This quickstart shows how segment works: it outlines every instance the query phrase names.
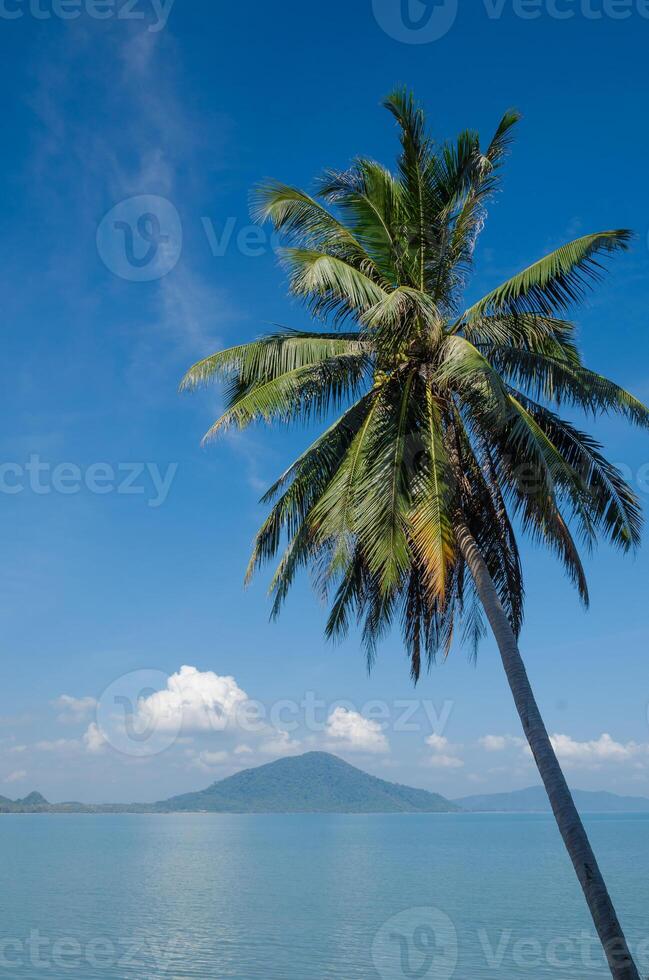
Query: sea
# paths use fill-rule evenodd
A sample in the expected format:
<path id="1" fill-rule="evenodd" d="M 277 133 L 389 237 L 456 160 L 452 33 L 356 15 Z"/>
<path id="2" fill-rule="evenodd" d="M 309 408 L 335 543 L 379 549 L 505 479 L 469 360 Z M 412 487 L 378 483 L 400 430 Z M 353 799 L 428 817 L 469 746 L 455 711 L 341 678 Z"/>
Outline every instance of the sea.
<path id="1" fill-rule="evenodd" d="M 550 815 L 471 814 L 343 815 L 191 815 L 0 815 L 0 977 L 96 980 L 197 980 L 403 980 L 512 980 L 549 978 L 583 980 L 609 976 L 581 892 Z M 591 815 L 586 825 L 643 977 L 649 976 L 649 815 Z"/>

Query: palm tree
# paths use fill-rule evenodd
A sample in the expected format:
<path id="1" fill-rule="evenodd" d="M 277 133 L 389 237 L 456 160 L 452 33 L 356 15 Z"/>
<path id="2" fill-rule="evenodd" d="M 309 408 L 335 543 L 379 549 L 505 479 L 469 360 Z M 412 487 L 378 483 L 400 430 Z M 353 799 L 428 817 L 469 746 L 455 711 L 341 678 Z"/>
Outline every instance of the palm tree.
<path id="1" fill-rule="evenodd" d="M 414 680 L 440 651 L 447 655 L 457 629 L 473 650 L 485 631 L 484 615 L 494 633 L 521 722 L 615 979 L 639 980 L 618 919 L 536 703 L 518 647 L 525 595 L 516 533 L 526 533 L 554 551 L 587 604 L 587 582 L 573 533 L 589 546 L 600 535 L 626 551 L 638 545 L 642 518 L 636 497 L 595 440 L 558 415 L 551 407 L 576 406 L 587 413 L 614 412 L 649 427 L 649 410 L 623 389 L 583 365 L 567 313 L 604 271 L 600 259 L 628 247 L 630 232 L 621 230 L 590 234 L 557 249 L 466 308 L 462 301 L 488 199 L 494 194 L 518 113 L 507 111 L 486 151 L 475 132 L 464 131 L 455 142 L 435 146 L 426 133 L 424 113 L 408 92 L 399 90 L 384 102 L 398 124 L 401 146 L 396 175 L 370 159 L 358 158 L 349 170 L 325 172 L 314 196 L 273 181 L 256 191 L 253 214 L 287 236 L 282 255 L 291 289 L 324 328 L 317 331 L 282 330 L 206 358 L 191 368 L 180 386 L 186 390 L 217 380 L 227 381 L 227 409 L 205 436 L 208 441 L 231 426 L 243 428 L 254 422 L 328 421 L 326 431 L 283 473 L 262 500 L 273 507 L 257 536 L 248 574 L 283 550 L 271 587 L 277 614 L 299 569 L 308 567 L 330 606 L 326 635 L 341 638 L 357 620 L 370 666 L 378 643 L 393 624 L 399 623 Z"/>

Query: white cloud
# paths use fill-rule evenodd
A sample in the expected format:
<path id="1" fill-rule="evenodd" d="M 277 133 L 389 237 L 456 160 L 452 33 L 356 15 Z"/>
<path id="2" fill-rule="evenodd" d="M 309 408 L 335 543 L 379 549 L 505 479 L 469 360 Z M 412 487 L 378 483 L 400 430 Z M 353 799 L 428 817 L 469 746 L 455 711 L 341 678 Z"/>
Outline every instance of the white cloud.
<path id="1" fill-rule="evenodd" d="M 464 761 L 458 756 L 461 746 L 451 744 L 447 738 L 437 734 L 433 734 L 426 739 L 426 743 L 432 750 L 432 754 L 427 760 L 427 764 L 435 768 L 455 769 L 464 767 Z"/>
<path id="2" fill-rule="evenodd" d="M 75 739 L 58 739 L 56 740 L 43 740 L 36 743 L 35 748 L 39 751 L 56 753 L 67 754 L 79 751 L 80 747 L 80 742 Z"/>
<path id="3" fill-rule="evenodd" d="M 14 783 L 21 782 L 25 780 L 27 776 L 27 772 L 24 770 L 18 770 L 11 773 L 3 779 L 3 782 L 9 784 Z"/>
<path id="4" fill-rule="evenodd" d="M 430 757 L 428 761 L 428 765 L 434 768 L 455 769 L 464 767 L 464 761 L 458 757 L 444 754 L 437 754 Z"/>
<path id="5" fill-rule="evenodd" d="M 87 750 L 94 751 L 101 747 L 100 736 L 125 756 L 154 756 L 178 746 L 196 743 L 195 750 L 188 753 L 191 758 L 200 759 L 202 752 L 214 753 L 227 752 L 237 758 L 242 755 L 259 756 L 278 756 L 291 754 L 300 750 L 300 743 L 273 722 L 273 714 L 260 702 L 252 700 L 232 676 L 222 676 L 212 671 L 202 671 L 194 666 L 185 665 L 170 676 L 162 676 L 157 683 L 165 686 L 142 697 L 124 695 L 126 700 L 135 707 L 128 714 L 112 709 L 112 698 L 106 698 L 106 712 L 102 701 L 99 711 L 100 728 L 91 726 L 84 737 Z"/>
<path id="6" fill-rule="evenodd" d="M 334 741 L 333 749 L 373 753 L 383 753 L 389 751 L 389 745 L 379 723 L 365 718 L 360 713 L 341 707 L 337 707 L 331 713 L 328 718 L 325 731 L 327 738 Z"/>
<path id="7" fill-rule="evenodd" d="M 76 698 L 69 695 L 63 694 L 52 702 L 53 706 L 60 710 L 57 720 L 62 723 L 73 723 L 82 722 L 91 715 L 97 706 L 97 702 L 95 698 L 89 697 Z"/>
<path id="8" fill-rule="evenodd" d="M 287 732 L 276 730 L 266 741 L 262 741 L 259 747 L 259 751 L 264 755 L 269 756 L 282 756 L 296 754 L 302 751 L 302 745 L 297 741 L 292 739 Z"/>
<path id="9" fill-rule="evenodd" d="M 500 752 L 510 747 L 522 747 L 527 744 L 523 738 L 506 735 L 486 735 L 478 739 L 478 744 L 484 749 L 489 752 Z"/>
<path id="10" fill-rule="evenodd" d="M 196 767 L 205 770 L 221 767 L 227 763 L 229 757 L 227 751 L 210 751 L 206 750 L 201 752 L 194 758 L 193 763 Z"/>
<path id="11" fill-rule="evenodd" d="M 186 173 L 196 173 L 199 168 L 198 162 L 209 159 L 212 166 L 217 165 L 220 147 L 224 145 L 227 123 L 221 118 L 216 125 L 204 117 L 194 117 L 176 91 L 183 71 L 163 34 L 137 33 L 120 47 L 119 54 L 124 70 L 120 81 L 130 97 L 131 128 L 128 134 L 129 157 L 136 162 L 131 172 L 123 170 L 123 156 L 111 173 L 116 194 L 127 196 L 138 194 L 144 186 L 180 205 L 190 188 Z M 182 260 L 172 274 L 159 281 L 158 297 L 163 323 L 194 351 L 215 342 L 212 332 L 216 317 L 233 319 L 235 314 L 222 291 L 191 265 L 185 247 Z"/>
<path id="12" fill-rule="evenodd" d="M 642 756 L 649 756 L 649 745 L 632 741 L 625 743 L 615 741 L 608 733 L 604 733 L 598 739 L 580 742 L 565 734 L 555 734 L 551 736 L 551 742 L 560 761 L 576 766 L 595 767 L 605 763 L 614 762 L 627 762 Z"/>
<path id="13" fill-rule="evenodd" d="M 89 753 L 99 753 L 105 746 L 107 741 L 105 735 L 96 723 L 92 722 L 83 736 L 83 742 L 86 749 Z"/>
<path id="14" fill-rule="evenodd" d="M 567 767 L 576 768 L 596 769 L 610 763 L 627 763 L 643 767 L 643 759 L 649 760 L 649 744 L 632 741 L 624 742 L 617 741 L 607 732 L 596 739 L 580 741 L 566 734 L 556 733 L 549 737 L 560 762 Z M 478 743 L 485 751 L 493 753 L 503 752 L 509 749 L 516 749 L 518 756 L 528 760 L 532 760 L 532 753 L 525 739 L 509 735 L 487 735 L 478 739 Z M 506 766 L 498 770 L 490 770 L 490 772 L 510 771 Z"/>
<path id="15" fill-rule="evenodd" d="M 107 24 L 99 55 L 91 35 L 80 29 L 72 24 L 64 42 L 50 45 L 41 61 L 31 102 L 45 132 L 32 158 L 31 180 L 51 202 L 53 181 L 56 185 L 55 206 L 62 208 L 63 219 L 73 207 L 79 228 L 96 221 L 110 206 L 142 193 L 165 197 L 178 209 L 189 232 L 192 222 L 198 229 L 205 190 L 202 174 L 215 171 L 225 163 L 231 123 L 226 115 L 195 110 L 182 95 L 184 66 L 171 35 L 127 30 Z M 181 260 L 173 272 L 150 287 L 149 294 L 157 341 L 156 370 L 168 355 L 160 341 L 161 330 L 167 330 L 164 339 L 180 347 L 185 358 L 219 345 L 213 331 L 220 322 L 232 323 L 237 316 L 225 289 L 215 284 L 207 266 L 210 256 L 207 238 L 186 235 Z M 92 75 L 103 79 L 96 87 L 95 101 L 101 124 L 89 125 L 62 109 L 74 92 L 75 78 L 87 72 L 89 58 L 93 64 Z M 61 292 L 71 280 L 70 248 L 75 248 L 78 261 L 83 262 L 86 236 L 70 243 L 65 262 L 54 255 L 47 269 Z M 132 373 L 138 378 L 153 343 L 146 320 L 132 340 Z"/>
<path id="16" fill-rule="evenodd" d="M 220 676 L 211 671 L 202 672 L 191 666 L 182 666 L 179 672 L 169 677 L 166 689 L 153 694 L 138 703 L 138 727 L 164 732 L 221 732 L 246 720 L 246 708 L 250 703 L 247 695 L 231 676 Z"/>

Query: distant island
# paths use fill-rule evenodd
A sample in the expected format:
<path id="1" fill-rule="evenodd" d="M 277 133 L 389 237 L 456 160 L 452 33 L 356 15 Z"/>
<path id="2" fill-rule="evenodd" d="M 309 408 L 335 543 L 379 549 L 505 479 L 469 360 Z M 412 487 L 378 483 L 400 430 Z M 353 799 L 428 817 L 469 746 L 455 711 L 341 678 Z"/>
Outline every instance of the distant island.
<path id="1" fill-rule="evenodd" d="M 544 787 L 539 786 L 506 793 L 475 795 L 458 799 L 454 802 L 463 810 L 475 812 L 544 813 L 551 813 L 551 808 Z M 621 796 L 608 792 L 598 791 L 572 790 L 577 809 L 584 813 L 649 813 L 649 799 L 643 797 Z"/>
<path id="2" fill-rule="evenodd" d="M 85 804 L 77 802 L 49 803 L 38 791 L 16 801 L 0 796 L 0 814 L 80 813 L 85 814 L 129 813 L 226 813 L 233 814 L 322 813 L 374 814 L 387 813 L 442 813 L 479 812 L 544 813 L 550 810 L 543 788 L 537 787 L 509 793 L 478 795 L 451 801 L 438 794 L 386 781 L 368 774 L 333 755 L 321 752 L 311 752 L 297 757 L 288 757 L 256 768 L 245 770 L 215 783 L 201 791 L 185 794 L 152 804 Z M 575 790 L 574 794 L 578 808 L 583 812 L 614 813 L 649 813 L 649 799 Z"/>
<path id="3" fill-rule="evenodd" d="M 296 757 L 289 757 L 252 769 L 245 770 L 213 784 L 203 791 L 186 794 L 153 804 L 89 805 L 78 803 L 49 804 L 38 792 L 15 801 L 0 797 L 0 813 L 155 813 L 202 812 L 239 814 L 258 813 L 438 813 L 459 812 L 460 807 L 438 794 L 389 782 L 370 775 L 329 753 L 312 752 Z"/>

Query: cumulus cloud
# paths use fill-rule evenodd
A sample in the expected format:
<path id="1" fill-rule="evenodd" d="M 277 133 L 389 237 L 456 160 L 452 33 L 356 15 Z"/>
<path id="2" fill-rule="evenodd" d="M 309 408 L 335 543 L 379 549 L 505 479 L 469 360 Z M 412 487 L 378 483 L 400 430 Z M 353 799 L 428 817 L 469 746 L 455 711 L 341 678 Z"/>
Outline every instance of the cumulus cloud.
<path id="1" fill-rule="evenodd" d="M 379 723 L 365 718 L 358 712 L 339 706 L 332 711 L 328 718 L 325 731 L 327 738 L 333 743 L 332 748 L 342 750 L 372 753 L 384 753 L 389 751 L 388 741 L 382 731 Z"/>
<path id="2" fill-rule="evenodd" d="M 232 676 L 201 670 L 194 666 L 184 665 L 175 673 L 154 679 L 162 688 L 143 695 L 135 693 L 143 688 L 139 672 L 123 677 L 123 692 L 118 681 L 109 689 L 110 693 L 100 704 L 98 715 L 99 726 L 91 725 L 83 739 L 88 751 L 98 751 L 102 744 L 101 738 L 125 756 L 152 756 L 181 745 L 195 745 L 186 754 L 197 766 L 210 766 L 223 761 L 219 753 L 226 752 L 234 761 L 242 755 L 262 757 L 287 755 L 300 750 L 300 743 L 292 738 L 284 728 L 275 722 L 262 703 L 251 699 Z"/>
<path id="3" fill-rule="evenodd" d="M 624 742 L 617 741 L 607 732 L 595 739 L 580 741 L 567 734 L 555 733 L 550 736 L 550 740 L 561 763 L 569 768 L 599 768 L 607 764 L 634 764 L 638 767 L 643 767 L 643 759 L 649 760 L 649 744 L 632 741 Z M 486 735 L 478 739 L 478 743 L 486 752 L 497 753 L 511 749 L 515 749 L 519 758 L 531 759 L 531 751 L 525 739 L 509 735 Z M 506 766 L 500 771 L 509 771 Z"/>
<path id="4" fill-rule="evenodd" d="M 62 723 L 75 723 L 82 722 L 89 717 L 93 713 L 97 706 L 97 702 L 95 698 L 91 697 L 86 697 L 76 698 L 69 695 L 63 694 L 52 702 L 53 706 L 60 710 L 57 720 Z"/>
<path id="5" fill-rule="evenodd" d="M 551 736 L 551 742 L 560 760 L 569 764 L 590 767 L 612 762 L 628 762 L 643 756 L 649 756 L 649 745 L 632 741 L 622 743 L 614 740 L 609 733 L 604 733 L 598 739 L 587 741 L 578 741 L 565 734 L 555 734 Z"/>
<path id="6" fill-rule="evenodd" d="M 139 700 L 137 712 L 139 722 L 144 729 L 153 729 L 160 732 L 220 732 L 230 727 L 236 727 L 246 717 L 252 717 L 252 706 L 246 714 L 246 708 L 250 703 L 247 695 L 231 676 L 220 676 L 211 671 L 202 672 L 191 666 L 182 666 L 179 672 L 169 676 L 166 689 Z"/>
<path id="7" fill-rule="evenodd" d="M 489 752 L 500 752 L 512 747 L 523 747 L 526 743 L 523 738 L 506 735 L 486 735 L 478 739 L 478 744 L 484 749 Z"/>
<path id="8" fill-rule="evenodd" d="M 427 760 L 427 764 L 435 768 L 456 769 L 464 767 L 464 761 L 458 754 L 461 749 L 461 746 L 451 744 L 447 738 L 437 734 L 433 734 L 426 739 L 426 743 L 432 750 L 432 754 Z"/>

